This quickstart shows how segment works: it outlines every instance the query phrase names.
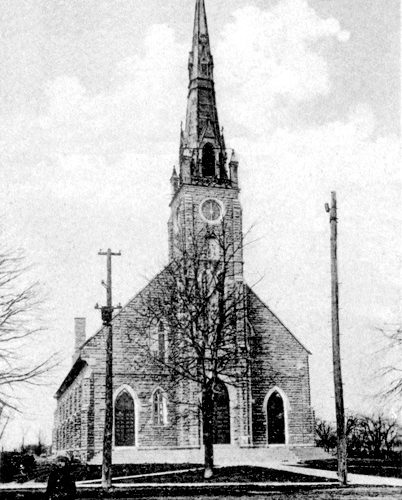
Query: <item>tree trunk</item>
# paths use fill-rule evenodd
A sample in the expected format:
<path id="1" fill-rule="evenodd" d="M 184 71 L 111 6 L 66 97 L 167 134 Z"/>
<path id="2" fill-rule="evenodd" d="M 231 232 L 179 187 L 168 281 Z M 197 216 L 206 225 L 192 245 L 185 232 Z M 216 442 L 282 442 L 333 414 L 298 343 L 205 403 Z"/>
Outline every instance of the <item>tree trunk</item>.
<path id="1" fill-rule="evenodd" d="M 204 478 L 207 479 L 213 477 L 214 459 L 213 440 L 214 434 L 214 427 L 213 423 L 214 415 L 214 404 L 212 391 L 206 390 L 203 393 L 202 411 L 203 417 L 203 432 L 204 454 Z"/>

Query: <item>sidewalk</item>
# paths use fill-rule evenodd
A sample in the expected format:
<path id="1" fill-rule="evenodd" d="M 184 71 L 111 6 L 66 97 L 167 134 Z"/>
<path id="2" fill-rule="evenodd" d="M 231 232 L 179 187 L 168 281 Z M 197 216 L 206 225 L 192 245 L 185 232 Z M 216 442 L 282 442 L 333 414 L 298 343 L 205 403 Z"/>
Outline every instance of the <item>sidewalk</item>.
<path id="1" fill-rule="evenodd" d="M 169 483 L 157 483 L 153 482 L 141 483 L 135 482 L 136 477 L 152 476 L 149 474 L 138 476 L 132 476 L 133 482 L 127 483 L 118 483 L 124 478 L 117 478 L 113 481 L 113 485 L 117 490 L 126 491 L 130 489 L 138 491 L 155 491 L 163 489 L 171 489 L 183 491 L 196 490 L 208 491 L 213 490 L 251 490 L 256 488 L 260 490 L 278 488 L 285 489 L 300 488 L 307 487 L 326 488 L 336 486 L 337 480 L 336 472 L 318 469 L 305 468 L 301 466 L 274 463 L 269 465 L 269 468 L 287 472 L 310 476 L 320 477 L 333 480 L 335 483 L 321 482 L 221 482 L 179 483 L 175 482 Z M 352 474 L 348 474 L 348 485 L 355 486 L 398 487 L 402 488 L 402 479 L 386 477 Z M 46 488 L 46 483 L 38 483 L 31 481 L 24 483 L 12 483 L 0 484 L 0 491 L 44 491 Z M 100 480 L 80 481 L 76 482 L 78 490 L 86 490 L 93 491 L 100 488 Z M 159 472 L 154 475 L 160 475 Z M 268 467 L 266 463 L 264 466 Z"/>
<path id="2" fill-rule="evenodd" d="M 389 477 L 374 476 L 370 475 L 354 474 L 348 473 L 348 484 L 352 485 L 375 486 L 383 486 L 402 487 L 402 479 Z M 302 466 L 277 464 L 272 464 L 271 468 L 289 472 L 303 474 L 309 476 L 317 476 L 337 481 L 337 473 L 334 471 L 330 471 L 319 469 L 306 468 Z"/>

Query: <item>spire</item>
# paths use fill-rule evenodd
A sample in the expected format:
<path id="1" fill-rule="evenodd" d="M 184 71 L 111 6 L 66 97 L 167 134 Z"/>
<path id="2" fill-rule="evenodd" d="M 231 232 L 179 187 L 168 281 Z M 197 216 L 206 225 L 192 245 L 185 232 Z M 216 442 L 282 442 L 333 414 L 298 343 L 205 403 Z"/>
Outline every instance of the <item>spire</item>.
<path id="1" fill-rule="evenodd" d="M 178 178 L 178 185 L 191 184 L 207 186 L 212 184 L 227 186 L 231 184 L 227 169 L 227 157 L 223 132 L 219 126 L 213 75 L 214 65 L 210 44 L 205 4 L 205 0 L 196 0 L 192 47 L 189 57 L 189 79 L 186 120 L 180 138 L 180 151 L 179 158 L 180 170 Z"/>
<path id="2" fill-rule="evenodd" d="M 189 58 L 189 87 L 186 122 L 184 133 L 184 141 L 189 148 L 200 148 L 206 140 L 212 143 L 214 148 L 219 148 L 221 144 L 220 132 L 216 104 L 213 75 L 213 57 L 211 53 L 205 5 L 204 0 L 196 0 L 194 25 L 192 47 Z"/>
<path id="3" fill-rule="evenodd" d="M 197 0 L 195 10 L 195 14 L 193 34 L 193 39 L 192 52 L 190 53 L 189 68 L 189 73 L 190 81 L 196 78 L 206 78 L 213 80 L 213 74 L 207 69 L 213 69 L 213 63 L 209 41 L 209 37 L 206 13 L 204 0 Z"/>

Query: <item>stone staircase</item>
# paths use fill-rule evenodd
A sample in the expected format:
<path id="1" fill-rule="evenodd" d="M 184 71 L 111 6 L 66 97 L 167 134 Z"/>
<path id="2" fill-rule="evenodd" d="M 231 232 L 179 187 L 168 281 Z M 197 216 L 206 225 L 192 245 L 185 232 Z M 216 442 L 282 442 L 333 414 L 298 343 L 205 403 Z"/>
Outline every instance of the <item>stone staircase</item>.
<path id="1" fill-rule="evenodd" d="M 215 463 L 217 466 L 244 465 L 265 466 L 271 463 L 295 463 L 319 459 L 332 458 L 323 449 L 312 446 L 289 446 L 279 446 L 248 448 L 242 448 L 230 445 L 214 445 L 214 452 Z M 203 449 L 157 449 L 115 448 L 113 451 L 113 463 L 118 464 L 168 463 L 175 464 L 181 464 L 185 463 L 194 464 L 203 464 Z M 98 465 L 102 463 L 102 452 L 98 452 L 89 463 Z"/>

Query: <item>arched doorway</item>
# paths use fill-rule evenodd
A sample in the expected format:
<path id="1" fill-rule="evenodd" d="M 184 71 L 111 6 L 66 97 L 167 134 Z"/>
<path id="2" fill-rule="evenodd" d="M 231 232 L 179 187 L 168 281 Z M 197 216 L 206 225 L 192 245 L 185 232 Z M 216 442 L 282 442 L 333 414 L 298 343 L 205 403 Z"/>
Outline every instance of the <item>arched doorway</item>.
<path id="1" fill-rule="evenodd" d="M 268 444 L 286 444 L 285 420 L 285 416 L 284 403 L 283 399 L 279 392 L 275 390 L 268 399 L 267 404 L 267 417 L 268 439 Z"/>
<path id="2" fill-rule="evenodd" d="M 215 154 L 213 146 L 211 143 L 206 143 L 203 148 L 202 153 L 202 172 L 203 176 L 210 177 L 215 176 Z"/>
<path id="3" fill-rule="evenodd" d="M 115 446 L 135 446 L 135 416 L 134 401 L 132 396 L 125 390 L 117 396 L 115 403 L 114 414 L 115 438 Z"/>
<path id="4" fill-rule="evenodd" d="M 230 444 L 230 401 L 228 391 L 225 384 L 223 382 L 219 381 L 215 388 L 215 400 L 214 423 L 214 444 Z"/>

